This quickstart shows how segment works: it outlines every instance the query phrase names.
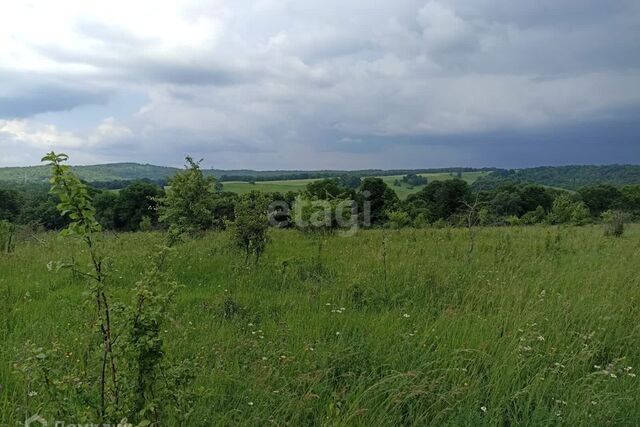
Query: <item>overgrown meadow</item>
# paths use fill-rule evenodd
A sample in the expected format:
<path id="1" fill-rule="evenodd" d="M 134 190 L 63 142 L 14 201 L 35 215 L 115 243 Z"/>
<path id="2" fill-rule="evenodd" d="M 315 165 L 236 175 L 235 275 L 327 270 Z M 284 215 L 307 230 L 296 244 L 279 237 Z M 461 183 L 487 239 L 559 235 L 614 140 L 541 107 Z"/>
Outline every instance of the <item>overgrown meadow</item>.
<path id="1" fill-rule="evenodd" d="M 636 375 L 640 360 L 640 226 L 633 225 L 619 238 L 604 236 L 601 226 L 561 227 L 554 226 L 478 228 L 472 253 L 468 229 L 441 228 L 361 231 L 352 237 L 306 235 L 294 230 L 270 230 L 270 242 L 260 261 L 247 263 L 231 242 L 231 231 L 212 232 L 177 243 L 167 259 L 167 274 L 180 285 L 168 321 L 164 323 L 164 358 L 175 363 L 191 358 L 195 371 L 187 386 L 190 394 L 187 425 L 640 425 L 640 384 Z M 84 331 L 95 319 L 86 294 L 86 280 L 70 270 L 50 271 L 48 262 L 73 259 L 80 266 L 90 262 L 86 246 L 78 239 L 47 233 L 17 239 L 14 253 L 0 255 L 0 425 L 15 426 L 37 412 L 50 421 L 60 416 L 49 409 L 46 387 L 21 368 L 29 345 L 81 372 L 92 347 L 85 342 Z M 107 280 L 114 298 L 128 302 L 163 237 L 161 232 L 102 234 L 100 238 L 110 266 Z M 179 422 L 167 412 L 162 425 L 175 425 Z"/>

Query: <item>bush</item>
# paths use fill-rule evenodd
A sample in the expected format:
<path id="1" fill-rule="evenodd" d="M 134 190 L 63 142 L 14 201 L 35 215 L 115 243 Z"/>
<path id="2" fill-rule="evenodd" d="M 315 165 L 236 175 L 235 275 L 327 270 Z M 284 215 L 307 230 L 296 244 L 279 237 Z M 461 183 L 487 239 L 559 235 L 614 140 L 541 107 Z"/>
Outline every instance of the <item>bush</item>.
<path id="1" fill-rule="evenodd" d="M 574 206 L 571 216 L 571 222 L 575 225 L 584 225 L 589 219 L 590 214 L 589 210 L 586 205 L 582 202 L 577 202 Z"/>
<path id="2" fill-rule="evenodd" d="M 153 229 L 153 225 L 150 217 L 146 215 L 144 216 L 143 216 L 140 222 L 138 227 L 140 231 L 145 232 L 150 231 Z"/>
<path id="3" fill-rule="evenodd" d="M 540 223 L 544 222 L 545 218 L 547 214 L 542 206 L 538 206 L 535 211 L 530 211 L 524 214 L 521 218 L 522 223 L 528 225 L 540 224 Z"/>
<path id="4" fill-rule="evenodd" d="M 269 226 L 267 213 L 268 205 L 268 199 L 265 195 L 257 191 L 253 191 L 248 194 L 241 196 L 235 206 L 235 217 L 234 240 L 237 246 L 242 249 L 245 255 L 245 264 L 253 253 L 257 262 L 261 255 L 265 250 L 268 238 L 268 230 Z"/>
<path id="5" fill-rule="evenodd" d="M 615 211 L 609 210 L 602 213 L 602 219 L 604 223 L 604 236 L 610 236 L 619 237 L 624 234 L 625 223 L 628 221 L 627 214 L 621 211 Z"/>
<path id="6" fill-rule="evenodd" d="M 336 198 L 328 200 L 316 199 L 308 199 L 300 196 L 295 199 L 294 205 L 293 220 L 296 227 L 303 232 L 316 233 L 331 233 L 340 229 L 344 230 L 352 227 L 357 224 L 357 214 L 353 212 L 354 202 L 349 199 L 344 199 Z"/>
<path id="7" fill-rule="evenodd" d="M 522 224 L 522 223 L 521 219 L 514 215 L 512 215 L 505 218 L 505 223 L 509 226 L 518 226 Z"/>
<path id="8" fill-rule="evenodd" d="M 553 224 L 566 224 L 583 225 L 587 220 L 589 216 L 589 210 L 583 202 L 574 202 L 568 194 L 562 194 L 554 200 L 551 214 L 549 216 L 549 221 Z"/>
<path id="9" fill-rule="evenodd" d="M 388 227 L 394 229 L 398 229 L 406 227 L 411 224 L 411 219 L 407 213 L 403 211 L 393 211 L 388 213 L 388 224 L 387 222 Z"/>
<path id="10" fill-rule="evenodd" d="M 15 226 L 11 223 L 4 220 L 0 220 L 0 253 L 9 253 L 13 252 L 15 244 L 14 239 L 15 230 Z"/>
<path id="11" fill-rule="evenodd" d="M 419 213 L 416 217 L 413 222 L 414 227 L 417 228 L 422 228 L 426 227 L 429 224 L 426 213 Z"/>
<path id="12" fill-rule="evenodd" d="M 478 212 L 478 221 L 479 225 L 485 226 L 489 225 L 494 224 L 497 222 L 497 218 L 495 216 L 487 207 L 482 207 Z"/>

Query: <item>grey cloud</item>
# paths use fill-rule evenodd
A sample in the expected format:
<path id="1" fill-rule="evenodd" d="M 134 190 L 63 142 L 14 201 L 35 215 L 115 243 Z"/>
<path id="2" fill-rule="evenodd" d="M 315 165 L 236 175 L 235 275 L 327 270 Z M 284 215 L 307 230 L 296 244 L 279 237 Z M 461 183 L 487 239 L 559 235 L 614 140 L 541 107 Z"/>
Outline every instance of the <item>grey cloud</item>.
<path id="1" fill-rule="evenodd" d="M 77 46 L 41 45 L 34 47 L 56 63 L 87 66 L 92 72 L 79 73 L 63 95 L 53 96 L 50 104 L 32 94 L 44 92 L 41 77 L 34 75 L 24 79 L 21 92 L 13 91 L 0 104 L 22 117 L 42 111 L 58 111 L 103 100 L 104 93 L 85 89 L 94 87 L 123 90 L 142 89 L 149 93 L 149 102 L 125 123 L 134 132 L 123 146 L 104 144 L 100 150 L 126 156 L 127 150 L 149 153 L 159 146 L 167 157 L 186 151 L 212 154 L 229 162 L 247 161 L 256 163 L 289 161 L 293 167 L 301 157 L 318 155 L 318 161 L 330 162 L 329 153 L 342 153 L 341 161 L 354 163 L 356 154 L 379 167 L 386 160 L 414 162 L 407 147 L 445 159 L 461 158 L 470 153 L 483 162 L 482 150 L 496 154 L 498 145 L 515 157 L 519 140 L 550 149 L 555 129 L 558 143 L 577 148 L 580 138 L 562 129 L 588 129 L 588 124 L 610 120 L 622 111 L 632 119 L 639 119 L 640 89 L 640 5 L 631 0 L 543 0 L 532 2 L 505 0 L 392 0 L 372 2 L 368 0 L 311 2 L 288 1 L 243 1 L 230 2 L 220 18 L 224 21 L 219 38 L 194 50 L 155 52 L 155 41 L 123 30 L 114 23 L 82 21 L 75 27 L 79 34 L 102 47 L 88 51 Z M 189 11 L 211 16 L 215 13 L 204 6 Z M 630 144 L 625 132 L 615 135 Z M 546 159 L 544 155 L 529 154 L 529 158 Z M 501 142 L 491 146 L 492 137 Z"/>
<path id="2" fill-rule="evenodd" d="M 23 118 L 46 112 L 67 111 L 81 106 L 107 103 L 109 91 L 90 87 L 78 87 L 70 82 L 62 82 L 57 78 L 48 77 L 37 74 L 18 74 L 0 71 L 0 119 Z"/>

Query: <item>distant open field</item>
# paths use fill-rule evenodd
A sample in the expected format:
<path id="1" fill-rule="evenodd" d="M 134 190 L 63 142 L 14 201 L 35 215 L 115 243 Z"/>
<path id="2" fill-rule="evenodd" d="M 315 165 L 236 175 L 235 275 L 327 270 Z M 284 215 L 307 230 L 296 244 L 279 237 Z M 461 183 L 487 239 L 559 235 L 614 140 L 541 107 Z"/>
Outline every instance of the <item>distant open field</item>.
<path id="1" fill-rule="evenodd" d="M 169 361 L 195 357 L 199 367 L 191 385 L 196 393 L 189 426 L 238 425 L 630 425 L 640 425 L 640 383 L 635 376 L 640 366 L 640 226 L 631 226 L 624 238 L 605 238 L 600 227 L 480 228 L 472 254 L 466 229 L 409 229 L 398 231 L 368 230 L 350 238 L 326 237 L 322 242 L 294 231 L 272 230 L 272 239 L 260 264 L 243 265 L 242 257 L 230 245 L 228 232 L 214 232 L 179 245 L 169 261 L 169 275 L 184 286 L 177 295 L 172 323 L 165 325 L 164 344 Z M 48 261 L 75 258 L 80 266 L 89 261 L 80 242 L 49 233 L 18 241 L 15 253 L 0 256 L 0 426 L 18 426 L 50 397 L 12 367 L 24 358 L 22 350 L 27 340 L 46 349 L 55 348 L 67 365 L 82 368 L 87 351 L 86 342 L 76 340 L 93 320 L 91 305 L 83 295 L 87 283 L 66 269 L 57 273 L 46 270 Z M 113 261 L 108 285 L 121 300 L 130 301 L 133 286 L 162 235 L 154 233 L 105 234 L 105 249 Z M 40 413 L 50 420 L 59 415 Z"/>
<path id="2" fill-rule="evenodd" d="M 247 182 L 230 181 L 223 183 L 225 191 L 229 191 L 241 194 L 247 193 L 253 190 L 258 190 L 268 192 L 276 192 L 299 191 L 304 190 L 307 184 L 319 180 L 317 179 L 304 179 L 300 180 L 264 181 L 257 181 L 254 185 Z M 394 186 L 394 181 L 401 179 L 403 175 L 394 175 L 392 176 L 382 176 L 383 181 L 389 185 L 398 195 L 401 199 L 405 199 L 410 193 L 417 192 L 425 186 L 416 186 L 410 189 L 407 185 Z M 442 173 L 419 174 L 425 177 L 430 181 L 452 179 L 456 174 Z M 489 172 L 464 172 L 462 178 L 470 184 L 480 177 L 485 175 Z"/>

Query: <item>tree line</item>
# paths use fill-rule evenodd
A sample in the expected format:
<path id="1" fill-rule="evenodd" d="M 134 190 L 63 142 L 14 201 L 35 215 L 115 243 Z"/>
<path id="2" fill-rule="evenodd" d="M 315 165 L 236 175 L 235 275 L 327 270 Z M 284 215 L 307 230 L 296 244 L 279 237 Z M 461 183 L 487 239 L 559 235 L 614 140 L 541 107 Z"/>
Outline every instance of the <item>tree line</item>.
<path id="1" fill-rule="evenodd" d="M 497 170 L 477 180 L 473 185 L 474 189 L 494 189 L 506 183 L 517 183 L 522 184 L 533 183 L 573 190 L 577 190 L 583 187 L 595 186 L 605 184 L 620 186 L 640 183 L 640 165 L 606 165 L 602 166 L 588 165 L 575 165 L 573 166 L 539 167 L 523 169 Z"/>
<path id="2" fill-rule="evenodd" d="M 443 224 L 458 225 L 464 223 L 469 203 L 475 202 L 478 225 L 521 225 L 544 223 L 558 224 L 567 223 L 581 224 L 599 220 L 607 211 L 623 211 L 629 219 L 640 219 L 640 185 L 615 186 L 607 184 L 581 187 L 576 193 L 534 184 L 506 182 L 489 189 L 478 189 L 457 178 L 431 182 L 405 200 L 400 200 L 394 191 L 380 178 L 362 178 L 352 174 L 310 182 L 304 191 L 281 193 L 260 193 L 266 206 L 276 201 L 283 201 L 291 207 L 302 201 L 331 201 L 352 200 L 362 213 L 366 202 L 370 207 L 370 225 L 376 227 L 425 226 L 431 224 Z M 214 177 L 205 175 L 196 162 L 188 157 L 187 168 L 169 180 L 167 190 L 153 181 L 141 180 L 131 182 L 123 189 L 116 191 L 88 186 L 96 211 L 96 218 L 104 230 L 135 231 L 167 227 L 168 223 L 174 222 L 197 229 L 222 229 L 235 220 L 238 205 L 243 199 L 238 194 L 226 192 Z M 68 220 L 61 216 L 56 207 L 60 202 L 55 194 L 50 193 L 45 184 L 15 184 L 0 186 L 0 220 L 47 229 L 60 229 L 68 225 Z M 167 204 L 181 200 L 184 206 L 173 206 L 174 214 L 168 213 Z"/>

